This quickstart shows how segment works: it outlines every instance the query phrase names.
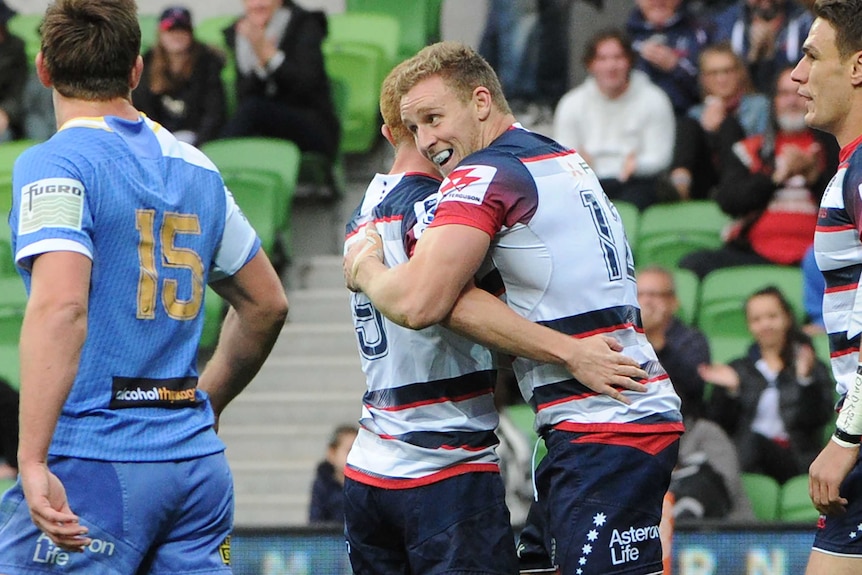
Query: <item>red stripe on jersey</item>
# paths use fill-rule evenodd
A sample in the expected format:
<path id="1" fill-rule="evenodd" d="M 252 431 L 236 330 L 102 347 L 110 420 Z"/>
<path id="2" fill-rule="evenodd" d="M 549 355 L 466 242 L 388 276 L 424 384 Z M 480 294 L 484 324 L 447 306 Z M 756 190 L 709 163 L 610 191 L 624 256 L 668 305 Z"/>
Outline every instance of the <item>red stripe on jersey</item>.
<path id="1" fill-rule="evenodd" d="M 845 291 L 849 291 L 856 290 L 858 286 L 858 283 L 851 284 L 829 287 L 824 290 L 824 293 L 836 293 Z"/>
<path id="2" fill-rule="evenodd" d="M 663 450 L 679 439 L 681 431 L 673 430 L 665 432 L 653 432 L 631 434 L 607 432 L 589 433 L 571 441 L 572 443 L 587 444 L 601 444 L 633 447 L 650 454 L 655 455 Z M 645 426 L 654 428 L 655 426 Z"/>
<path id="3" fill-rule="evenodd" d="M 380 407 L 368 404 L 364 405 L 370 410 L 392 412 L 415 408 L 423 406 L 438 404 L 449 402 L 456 402 L 463 401 L 491 394 L 492 389 L 485 389 L 454 397 L 444 397 L 436 398 L 404 404 L 394 406 Z"/>
<path id="4" fill-rule="evenodd" d="M 837 232 L 850 230 L 854 230 L 857 228 L 852 224 L 844 224 L 842 225 L 829 226 L 825 225 L 817 225 L 814 231 L 825 233 Z"/>
<path id="5" fill-rule="evenodd" d="M 575 400 L 582 400 L 600 395 L 600 392 L 590 391 L 577 395 L 572 395 L 548 402 L 537 405 L 537 410 L 540 411 L 559 404 Z M 647 385 L 661 381 L 669 380 L 669 376 L 666 372 L 653 378 L 644 381 L 642 385 Z M 620 391 L 626 389 L 624 388 L 616 386 L 611 386 Z"/>
<path id="6" fill-rule="evenodd" d="M 452 477 L 469 473 L 482 472 L 500 473 L 498 464 L 483 463 L 458 464 L 451 467 L 421 478 L 391 478 L 368 474 L 350 466 L 345 466 L 344 472 L 345 476 L 357 482 L 375 487 L 387 489 L 406 489 L 424 486 Z"/>
<path id="7" fill-rule="evenodd" d="M 521 161 L 525 163 L 541 161 L 557 157 L 561 157 L 569 155 L 574 155 L 574 152 L 571 150 L 565 150 L 561 151 L 558 151 L 531 157 L 524 158 L 520 158 Z"/>
<path id="8" fill-rule="evenodd" d="M 860 349 L 856 347 L 847 348 L 842 350 L 837 350 L 829 354 L 831 359 L 837 358 L 851 354 L 859 354 Z"/>
<path id="9" fill-rule="evenodd" d="M 585 332 L 581 332 L 576 334 L 571 334 L 572 337 L 581 338 L 589 337 L 593 335 L 607 333 L 625 329 L 633 329 L 639 333 L 643 333 L 643 328 L 635 325 L 634 323 L 628 322 L 627 323 L 604 327 Z"/>

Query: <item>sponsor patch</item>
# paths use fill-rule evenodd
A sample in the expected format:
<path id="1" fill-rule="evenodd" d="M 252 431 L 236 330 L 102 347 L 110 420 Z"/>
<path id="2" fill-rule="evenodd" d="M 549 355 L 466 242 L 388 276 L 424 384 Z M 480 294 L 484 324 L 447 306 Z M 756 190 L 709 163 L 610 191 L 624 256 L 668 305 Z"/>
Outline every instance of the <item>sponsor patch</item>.
<path id="1" fill-rule="evenodd" d="M 413 207 L 417 218 L 417 222 L 414 228 L 414 234 L 417 241 L 420 238 L 425 229 L 429 226 L 433 219 L 440 199 L 439 193 L 435 193 L 424 200 L 415 203 Z"/>
<path id="2" fill-rule="evenodd" d="M 479 205 L 483 203 L 485 195 L 491 182 L 497 171 L 496 167 L 488 166 L 462 166 L 451 172 L 441 185 L 440 192 L 443 196 L 440 202 L 457 201 Z"/>
<path id="3" fill-rule="evenodd" d="M 232 536 L 228 535 L 219 546 L 219 551 L 222 561 L 225 565 L 229 566 L 231 561 L 231 537 Z"/>
<path id="4" fill-rule="evenodd" d="M 67 178 L 47 178 L 24 185 L 21 190 L 21 201 L 19 213 L 19 226 L 18 233 L 21 235 L 38 231 L 44 228 L 67 228 L 77 230 L 82 230 L 82 218 L 85 192 L 83 184 L 78 180 Z"/>
<path id="5" fill-rule="evenodd" d="M 194 377 L 163 379 L 154 379 L 113 377 L 112 394 L 109 408 L 114 409 L 137 407 L 161 407 L 176 408 L 194 405 L 197 403 L 195 392 L 198 378 Z"/>

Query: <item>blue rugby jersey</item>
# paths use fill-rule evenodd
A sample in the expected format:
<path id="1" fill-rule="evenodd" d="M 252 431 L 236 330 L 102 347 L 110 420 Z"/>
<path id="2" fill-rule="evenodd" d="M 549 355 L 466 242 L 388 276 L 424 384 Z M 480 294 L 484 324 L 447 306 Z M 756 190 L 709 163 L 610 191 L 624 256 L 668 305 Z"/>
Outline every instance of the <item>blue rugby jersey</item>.
<path id="1" fill-rule="evenodd" d="M 363 370 L 366 374 L 367 390 L 364 395 L 359 433 L 348 456 L 345 475 L 358 482 L 384 488 L 406 488 L 429 484 L 452 476 L 470 472 L 499 472 L 499 461 L 495 451 L 498 416 L 492 399 L 496 376 L 490 351 L 440 326 L 433 326 L 417 331 L 401 327 L 385 318 L 362 293 L 351 295 L 352 312 Z M 362 238 L 363 226 L 373 220 L 383 239 L 386 265 L 393 266 L 406 262 L 422 232 L 433 217 L 440 180 L 424 174 L 378 174 L 370 184 L 361 203 L 347 227 L 346 246 Z"/>
<path id="2" fill-rule="evenodd" d="M 197 389 L 197 348 L 203 325 L 205 283 L 235 273 L 255 255 L 261 243 L 227 191 L 215 166 L 199 150 L 178 141 L 166 130 L 146 118 L 135 121 L 108 117 L 72 119 L 49 140 L 24 152 L 15 164 L 10 222 L 15 260 L 29 292 L 32 258 L 52 250 L 78 252 L 93 260 L 87 333 L 74 385 L 64 406 L 50 448 L 50 454 L 104 460 L 145 461 L 175 460 L 215 453 L 225 448 L 212 430 L 213 412 L 205 394 Z"/>

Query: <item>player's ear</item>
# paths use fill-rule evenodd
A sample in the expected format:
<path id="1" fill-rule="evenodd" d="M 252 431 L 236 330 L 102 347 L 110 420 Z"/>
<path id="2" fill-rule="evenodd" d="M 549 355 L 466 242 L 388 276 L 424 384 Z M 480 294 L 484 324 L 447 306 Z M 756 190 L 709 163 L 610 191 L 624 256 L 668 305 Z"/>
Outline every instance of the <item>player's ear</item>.
<path id="1" fill-rule="evenodd" d="M 130 75 L 130 91 L 134 90 L 138 85 L 142 76 L 143 70 L 143 61 L 142 56 L 138 55 L 135 62 Z"/>
<path id="2" fill-rule="evenodd" d="M 52 88 L 52 81 L 50 75 L 47 70 L 44 61 L 43 57 L 43 53 L 39 51 L 36 56 L 35 60 L 35 64 L 38 80 L 47 88 Z"/>
<path id="3" fill-rule="evenodd" d="M 381 127 L 381 132 L 384 137 L 393 147 L 393 148 L 397 148 L 396 142 L 388 125 L 384 124 Z"/>
<path id="4" fill-rule="evenodd" d="M 473 102 L 476 108 L 479 119 L 482 121 L 486 120 L 490 114 L 493 106 L 493 102 L 489 90 L 483 86 L 479 86 L 473 90 Z"/>
<path id="5" fill-rule="evenodd" d="M 862 51 L 854 53 L 851 57 L 851 82 L 854 87 L 862 86 Z"/>

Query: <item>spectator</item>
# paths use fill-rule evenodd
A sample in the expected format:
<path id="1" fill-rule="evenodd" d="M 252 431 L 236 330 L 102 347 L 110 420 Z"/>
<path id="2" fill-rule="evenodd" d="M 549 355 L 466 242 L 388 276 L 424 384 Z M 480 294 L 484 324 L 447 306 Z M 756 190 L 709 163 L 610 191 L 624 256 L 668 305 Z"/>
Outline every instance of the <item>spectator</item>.
<path id="1" fill-rule="evenodd" d="M 309 516 L 309 523 L 335 522 L 344 523 L 344 504 L 343 500 L 344 470 L 348 454 L 356 437 L 358 430 L 355 425 L 341 425 L 334 430 L 327 447 L 325 460 L 319 463 L 312 487 Z"/>
<path id="2" fill-rule="evenodd" d="M 631 70 L 635 56 L 629 40 L 620 29 L 607 29 L 596 34 L 587 42 L 584 58 L 590 77 L 562 98 L 557 108 L 554 120 L 554 138 L 564 145 L 577 150 L 592 167 L 609 197 L 630 202 L 642 209 L 656 202 L 656 186 L 660 174 L 670 165 L 673 149 L 674 114 L 668 97 L 640 70 Z"/>
<path id="3" fill-rule="evenodd" d="M 222 137 L 264 136 L 294 141 L 302 151 L 318 151 L 334 158 L 339 144 L 339 122 L 334 109 L 329 81 L 324 66 L 321 44 L 328 32 L 324 12 L 306 10 L 290 0 L 256 0 L 244 0 L 245 14 L 224 31 L 226 42 L 235 56 L 237 71 L 237 109 L 222 131 Z"/>
<path id="4" fill-rule="evenodd" d="M 726 139 L 737 137 L 740 126 L 746 137 L 764 133 L 768 127 L 769 101 L 766 96 L 753 92 L 744 61 L 734 53 L 729 44 L 724 43 L 705 47 L 699 59 L 699 78 L 704 101 L 690 109 L 686 118 L 678 118 L 676 142 L 670 180 L 681 199 L 706 198 L 717 183 L 721 167 L 721 158 L 733 142 Z"/>
<path id="5" fill-rule="evenodd" d="M 19 408 L 19 393 L 8 382 L 0 377 L 0 479 L 16 478 L 18 469 L 17 463 Z"/>
<path id="6" fill-rule="evenodd" d="M 814 16 L 804 7 L 791 0 L 738 0 L 735 4 L 714 17 L 712 21 L 713 42 L 729 41 L 735 52 L 745 59 L 756 89 L 765 93 L 771 89 L 777 76 L 784 67 L 795 65 L 802 55 L 801 49 Z"/>
<path id="7" fill-rule="evenodd" d="M 144 54 L 144 72 L 139 86 L 133 93 L 133 100 L 136 107 L 169 130 L 179 139 L 194 145 L 199 145 L 216 137 L 226 118 L 226 105 L 225 92 L 220 76 L 224 63 L 223 55 L 194 38 L 191 13 L 186 8 L 177 6 L 165 9 L 160 17 L 155 46 Z"/>
<path id="8" fill-rule="evenodd" d="M 673 275 L 666 269 L 658 266 L 651 266 L 637 272 L 638 288 L 638 303 L 641 309 L 641 317 L 645 335 L 655 350 L 660 362 L 667 372 L 682 402 L 682 410 L 683 414 L 699 405 L 704 393 L 705 384 L 698 372 L 699 365 L 710 363 L 710 351 L 707 339 L 698 329 L 684 325 L 675 315 L 679 307 Z"/>
<path id="9" fill-rule="evenodd" d="M 57 130 L 51 89 L 43 85 L 35 72 L 29 74 L 24 93 L 24 124 L 23 137 L 31 140 L 42 141 L 49 139 Z"/>
<path id="10" fill-rule="evenodd" d="M 697 61 L 701 50 L 708 42 L 707 33 L 688 12 L 681 0 L 636 0 L 636 6 L 632 9 L 625 28 L 631 37 L 634 49 L 638 55 L 635 67 L 647 73 L 652 81 L 667 93 L 678 116 L 686 113 L 692 106 L 700 101 L 697 80 Z"/>
<path id="11" fill-rule="evenodd" d="M 8 21 L 17 13 L 4 2 L 0 0 L 0 142 L 10 140 L 19 137 L 22 129 L 23 113 L 23 94 L 28 74 L 28 63 L 23 40 L 9 32 L 7 25 Z"/>
<path id="12" fill-rule="evenodd" d="M 809 338 L 796 325 L 792 309 L 783 294 L 776 287 L 767 287 L 750 296 L 745 305 L 746 317 L 754 342 L 746 356 L 732 361 L 729 365 L 715 364 L 701 367 L 700 373 L 705 380 L 715 385 L 707 409 L 707 416 L 715 421 L 735 440 L 743 472 L 767 473 L 781 483 L 796 475 L 805 473 L 820 450 L 823 426 L 831 420 L 833 413 L 833 383 L 827 366 L 817 359 Z"/>
<path id="13" fill-rule="evenodd" d="M 806 251 L 812 244 L 818 209 L 817 203 L 837 165 L 835 145 L 828 137 L 805 127 L 806 102 L 797 92 L 797 87 L 790 76 L 791 69 L 787 68 L 778 77 L 774 93 L 770 127 L 765 134 L 745 138 L 740 129 L 739 140 L 723 162 L 721 178 L 714 197 L 723 211 L 737 219 L 727 232 L 724 246 L 716 250 L 697 251 L 683 257 L 679 266 L 693 270 L 701 278 L 717 268 L 750 264 L 767 264 L 798 265 Z"/>

